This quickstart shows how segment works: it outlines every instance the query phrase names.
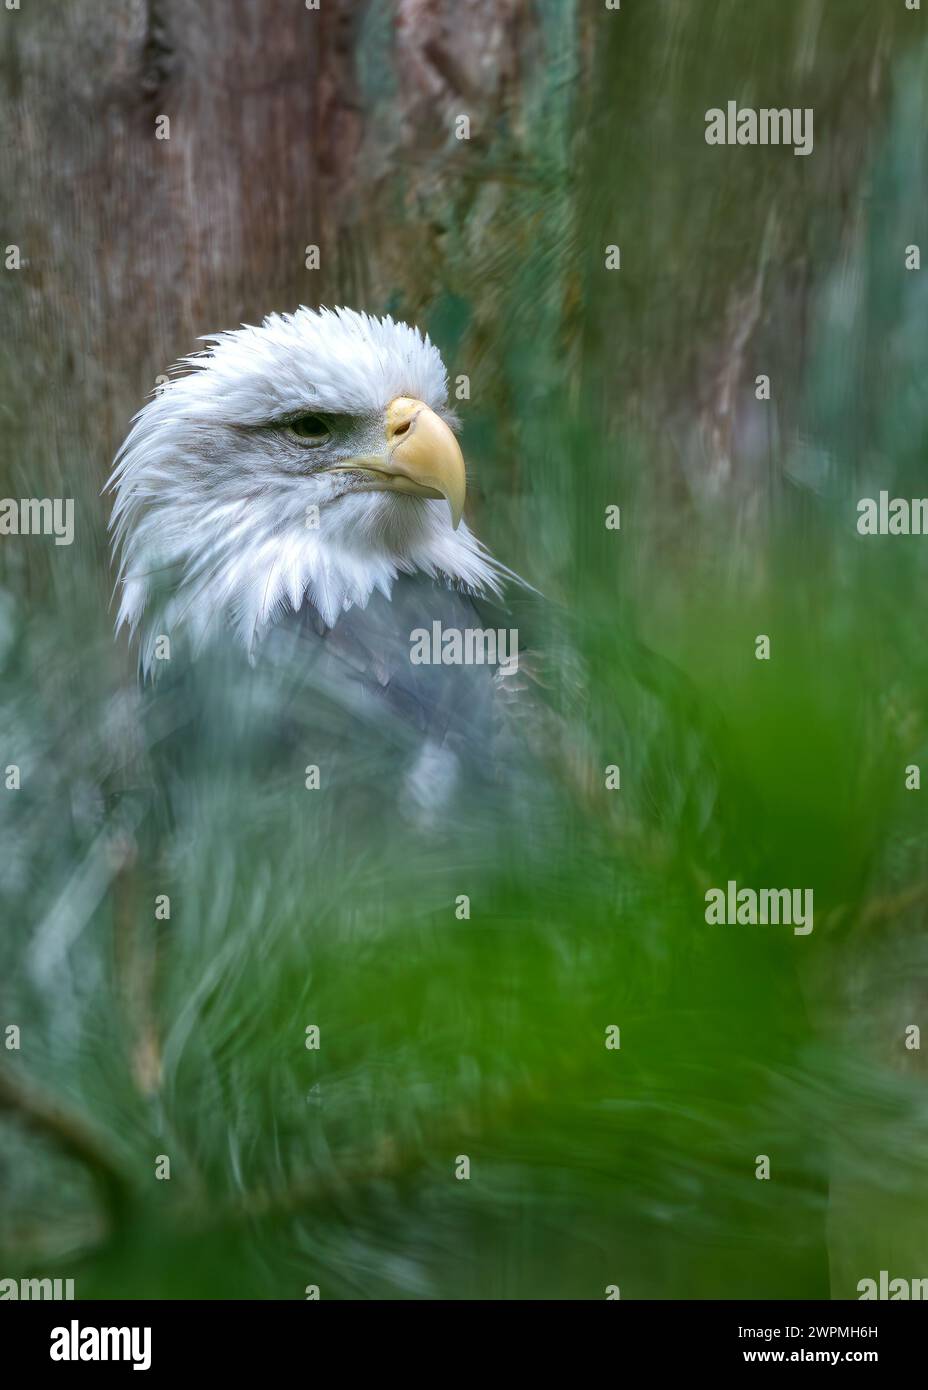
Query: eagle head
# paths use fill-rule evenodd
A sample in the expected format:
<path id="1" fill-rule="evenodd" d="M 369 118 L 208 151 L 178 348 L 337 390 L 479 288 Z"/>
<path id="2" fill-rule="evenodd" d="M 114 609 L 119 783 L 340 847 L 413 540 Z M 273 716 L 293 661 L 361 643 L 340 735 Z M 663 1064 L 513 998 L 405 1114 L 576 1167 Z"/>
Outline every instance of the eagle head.
<path id="1" fill-rule="evenodd" d="M 295 314 L 269 315 L 260 326 L 206 336 L 207 349 L 183 359 L 137 416 L 117 456 L 108 488 L 116 493 L 110 528 L 119 561 L 117 626 L 141 633 L 141 662 L 149 670 L 158 637 L 184 630 L 195 650 L 218 629 L 233 628 L 250 653 L 267 628 L 286 612 L 310 604 L 329 627 L 351 606 L 364 606 L 376 589 L 389 597 L 398 574 L 420 572 L 471 592 L 499 591 L 502 570 L 461 519 L 465 495 L 465 466 L 447 403 L 447 372 L 430 339 L 409 325 L 343 308 L 314 311 L 302 306 Z"/>

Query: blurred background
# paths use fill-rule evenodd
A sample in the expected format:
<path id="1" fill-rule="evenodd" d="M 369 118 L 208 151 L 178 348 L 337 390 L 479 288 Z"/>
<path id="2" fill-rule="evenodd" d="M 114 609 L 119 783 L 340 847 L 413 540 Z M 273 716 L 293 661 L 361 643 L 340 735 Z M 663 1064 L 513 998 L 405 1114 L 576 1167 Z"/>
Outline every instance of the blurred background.
<path id="1" fill-rule="evenodd" d="M 926 493 L 928 293 L 905 248 L 928 243 L 928 16 L 893 0 L 624 0 L 617 11 L 590 0 L 293 0 L 26 0 L 0 12 L 0 243 L 20 248 L 21 268 L 0 271 L 0 495 L 75 498 L 75 543 L 0 536 L 0 765 L 21 767 L 21 790 L 0 789 L 0 1276 L 73 1276 L 78 1297 L 302 1298 L 311 1284 L 326 1298 L 602 1298 L 616 1284 L 623 1298 L 856 1297 L 860 1278 L 928 1276 L 928 1107 L 924 1062 L 905 1031 L 928 1022 L 928 857 L 921 790 L 906 790 L 906 768 L 926 760 L 925 538 L 857 536 L 857 499 Z M 197 699 L 222 711 L 212 738 L 190 735 L 186 691 L 165 702 L 137 686 L 134 652 L 113 637 L 105 480 L 133 413 L 198 336 L 304 303 L 390 312 L 427 329 L 471 396 L 459 401 L 475 528 L 493 551 L 545 595 L 531 610 L 538 702 L 523 716 L 514 776 L 419 834 L 397 816 L 376 737 L 339 725 L 339 710 L 305 709 L 297 770 L 332 753 L 332 796 L 308 796 L 292 766 L 268 769 L 261 673 L 196 670 Z M 815 890 L 815 931 L 705 926 L 705 888 L 726 883 Z M 738 105 L 814 108 L 814 152 L 705 144 L 705 111 Z M 604 790 L 606 765 L 621 766 L 621 792 Z M 755 660 L 756 635 L 770 636 L 771 660 Z"/>

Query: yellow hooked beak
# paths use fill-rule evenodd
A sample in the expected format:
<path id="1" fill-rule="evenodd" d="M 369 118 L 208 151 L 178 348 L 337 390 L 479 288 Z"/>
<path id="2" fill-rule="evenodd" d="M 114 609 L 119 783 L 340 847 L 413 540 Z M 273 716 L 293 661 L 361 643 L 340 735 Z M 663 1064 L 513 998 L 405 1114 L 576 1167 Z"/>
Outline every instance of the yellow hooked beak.
<path id="1" fill-rule="evenodd" d="M 420 399 L 400 396 L 389 403 L 385 416 L 387 449 L 383 457 L 367 455 L 353 459 L 331 471 L 357 471 L 368 475 L 368 486 L 372 489 L 430 498 L 444 497 L 449 502 L 453 527 L 457 529 L 462 515 L 466 489 L 465 464 L 458 442 L 449 426 Z"/>

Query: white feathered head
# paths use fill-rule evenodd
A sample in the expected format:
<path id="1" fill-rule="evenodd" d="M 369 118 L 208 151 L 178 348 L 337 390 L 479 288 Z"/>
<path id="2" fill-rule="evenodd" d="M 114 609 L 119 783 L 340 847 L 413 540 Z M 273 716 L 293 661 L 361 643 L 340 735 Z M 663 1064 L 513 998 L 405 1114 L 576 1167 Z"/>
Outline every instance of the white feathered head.
<path id="1" fill-rule="evenodd" d="M 231 625 L 250 651 L 277 616 L 308 601 L 330 627 L 352 605 L 364 606 L 376 589 L 388 596 L 398 574 L 418 571 L 477 592 L 498 591 L 501 569 L 461 520 L 466 472 L 447 404 L 447 376 L 439 352 L 415 327 L 345 309 L 313 311 L 304 307 L 291 315 L 271 315 L 259 326 L 207 336 L 208 349 L 182 360 L 171 379 L 138 414 L 117 456 L 108 487 L 117 494 L 110 524 L 119 562 L 120 603 L 117 626 L 141 631 L 141 661 L 149 670 L 157 637 L 185 629 L 196 647 L 221 627 Z"/>

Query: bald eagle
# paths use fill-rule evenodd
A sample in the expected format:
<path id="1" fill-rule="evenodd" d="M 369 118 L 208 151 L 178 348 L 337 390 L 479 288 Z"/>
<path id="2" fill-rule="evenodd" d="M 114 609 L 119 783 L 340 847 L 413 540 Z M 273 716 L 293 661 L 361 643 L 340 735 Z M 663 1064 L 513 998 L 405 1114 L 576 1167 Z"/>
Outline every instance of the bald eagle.
<path id="1" fill-rule="evenodd" d="M 159 675 L 161 689 L 205 656 L 232 647 L 287 687 L 274 693 L 272 722 L 277 733 L 295 724 L 291 741 L 334 749 L 344 736 L 344 713 L 376 727 L 379 758 L 386 724 L 403 757 L 403 785 L 426 807 L 445 798 L 463 759 L 472 767 L 491 764 L 494 705 L 511 668 L 412 663 L 412 636 L 425 630 L 485 631 L 474 602 L 501 600 L 505 580 L 519 578 L 492 556 L 462 519 L 467 481 L 444 363 L 428 337 L 405 323 L 344 309 L 300 309 L 291 314 L 270 314 L 261 325 L 208 336 L 206 350 L 183 359 L 136 417 L 115 461 L 108 487 L 116 494 L 111 520 L 119 593 L 117 625 L 138 639 L 142 679 Z M 243 683 L 229 668 L 199 700 L 209 727 L 235 722 L 237 710 L 219 711 Z M 164 649 L 185 656 L 165 681 Z M 340 719 L 324 721 L 334 705 Z"/>
<path id="2" fill-rule="evenodd" d="M 118 455 L 108 487 L 116 493 L 110 526 L 120 562 L 118 625 L 140 635 L 140 664 L 150 674 L 159 635 L 186 633 L 195 651 L 220 630 L 231 629 L 252 656 L 270 627 L 286 613 L 309 608 L 328 629 L 352 608 L 364 609 L 377 592 L 389 600 L 399 576 L 419 574 L 472 594 L 500 594 L 504 571 L 462 520 L 467 481 L 443 361 L 429 338 L 405 323 L 344 309 L 300 309 L 292 314 L 270 314 L 261 325 L 204 337 L 209 347 L 180 361 L 168 382 L 139 413 Z"/>

